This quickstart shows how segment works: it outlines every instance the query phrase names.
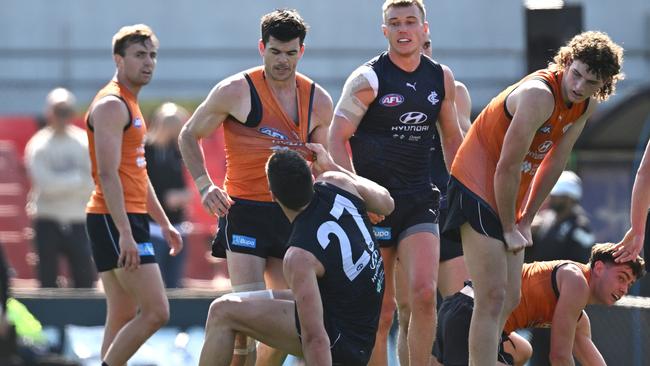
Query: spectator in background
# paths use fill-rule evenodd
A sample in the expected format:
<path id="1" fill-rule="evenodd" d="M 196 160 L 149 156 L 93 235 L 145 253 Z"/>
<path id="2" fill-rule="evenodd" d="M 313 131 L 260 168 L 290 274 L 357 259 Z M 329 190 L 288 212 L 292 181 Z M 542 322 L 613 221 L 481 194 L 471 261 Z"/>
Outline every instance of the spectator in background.
<path id="1" fill-rule="evenodd" d="M 90 162 L 88 156 L 87 138 L 84 131 L 71 123 L 74 117 L 75 97 L 71 92 L 63 88 L 56 88 L 47 95 L 45 109 L 46 126 L 35 134 L 28 142 L 25 152 L 25 164 L 31 179 L 32 186 L 27 207 L 28 214 L 32 217 L 35 233 L 34 241 L 39 258 L 38 269 L 38 277 L 41 287 L 57 287 L 59 255 L 63 255 L 67 259 L 74 287 L 92 287 L 97 274 L 91 260 L 91 251 L 85 231 L 85 207 L 93 186 L 90 176 Z"/>
<path id="2" fill-rule="evenodd" d="M 145 151 L 145 156 L 147 163 L 147 173 L 162 207 L 171 223 L 183 235 L 181 226 L 186 217 L 186 208 L 192 198 L 185 184 L 182 159 L 177 142 L 181 128 L 190 115 L 186 109 L 173 103 L 169 102 L 161 105 L 153 114 L 146 138 Z M 160 226 L 154 221 L 150 219 L 150 233 L 155 255 L 160 268 L 164 283 L 169 288 L 177 288 L 182 287 L 181 281 L 183 274 L 187 251 L 183 251 L 174 257 L 169 254 L 169 247 L 162 234 Z"/>
<path id="3" fill-rule="evenodd" d="M 595 239 L 590 227 L 590 222 L 584 210 L 579 204 L 582 194 L 581 180 L 574 172 L 564 171 L 551 191 L 548 202 L 548 208 L 540 211 L 533 221 L 531 228 L 534 246 L 526 248 L 525 262 L 566 259 L 584 263 L 588 260 Z"/>

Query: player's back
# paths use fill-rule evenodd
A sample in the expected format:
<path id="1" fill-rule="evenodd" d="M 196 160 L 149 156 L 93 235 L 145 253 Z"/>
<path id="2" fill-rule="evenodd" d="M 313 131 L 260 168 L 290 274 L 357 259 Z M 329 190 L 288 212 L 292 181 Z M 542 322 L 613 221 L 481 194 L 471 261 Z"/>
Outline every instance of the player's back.
<path id="1" fill-rule="evenodd" d="M 581 263 L 565 260 L 558 260 L 556 261 L 551 261 L 527 263 L 523 264 L 522 273 L 521 299 L 519 304 L 511 314 L 506 322 L 505 329 L 506 333 L 516 330 L 530 327 L 545 328 L 550 327 L 559 296 L 559 291 L 556 277 L 558 269 L 563 266 L 569 264 L 578 266 L 589 281 L 589 275 L 588 266 Z"/>
<path id="2" fill-rule="evenodd" d="M 384 283 L 384 274 L 383 263 L 371 229 L 364 202 L 356 196 L 328 183 L 316 183 L 314 197 L 306 209 L 298 215 L 293 224 L 293 231 L 289 240 L 289 245 L 304 249 L 312 253 L 324 266 L 325 274 L 317 280 L 325 314 L 349 340 L 373 346 L 381 305 Z"/>

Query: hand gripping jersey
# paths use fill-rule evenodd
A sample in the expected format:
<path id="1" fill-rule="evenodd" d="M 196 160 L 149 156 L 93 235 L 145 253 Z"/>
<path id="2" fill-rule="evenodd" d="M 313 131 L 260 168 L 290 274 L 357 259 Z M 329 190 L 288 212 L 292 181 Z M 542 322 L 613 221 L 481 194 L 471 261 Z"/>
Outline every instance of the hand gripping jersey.
<path id="1" fill-rule="evenodd" d="M 494 190 L 494 176 L 506 133 L 512 119 L 506 108 L 506 100 L 512 91 L 525 81 L 530 80 L 540 80 L 546 84 L 553 93 L 555 100 L 554 111 L 550 117 L 537 131 L 521 166 L 521 180 L 516 199 L 517 220 L 521 215 L 522 206 L 527 195 L 532 181 L 540 165 L 548 153 L 577 119 L 584 114 L 588 106 L 588 100 L 568 106 L 564 103 L 561 88 L 563 73 L 552 67 L 532 73 L 517 83 L 509 87 L 494 98 L 475 120 L 457 153 L 451 168 L 451 175 L 484 200 L 498 213 Z"/>
<path id="2" fill-rule="evenodd" d="M 315 88 L 315 84 L 308 78 L 298 73 L 296 75 L 298 118 L 297 124 L 286 114 L 268 85 L 265 78 L 262 66 L 243 71 L 249 85 L 251 96 L 251 111 L 246 121 L 240 122 L 230 115 L 223 123 L 224 128 L 226 163 L 226 175 L 224 185 L 225 189 L 230 196 L 257 201 L 272 202 L 265 171 L 265 164 L 275 150 L 289 148 L 304 149 L 304 143 L 308 141 Z"/>
<path id="3" fill-rule="evenodd" d="M 147 203 L 148 181 L 145 156 L 144 139 L 147 130 L 145 122 L 137 102 L 137 98 L 123 85 L 119 84 L 116 80 L 112 80 L 103 88 L 96 95 L 85 117 L 92 171 L 92 176 L 95 183 L 95 188 L 87 205 L 86 213 L 105 214 L 109 213 L 98 176 L 98 170 L 96 157 L 94 129 L 89 120 L 91 111 L 94 103 L 107 96 L 116 96 L 124 102 L 129 112 L 129 123 L 124 127 L 119 170 L 119 175 L 123 190 L 126 213 L 147 213 Z"/>

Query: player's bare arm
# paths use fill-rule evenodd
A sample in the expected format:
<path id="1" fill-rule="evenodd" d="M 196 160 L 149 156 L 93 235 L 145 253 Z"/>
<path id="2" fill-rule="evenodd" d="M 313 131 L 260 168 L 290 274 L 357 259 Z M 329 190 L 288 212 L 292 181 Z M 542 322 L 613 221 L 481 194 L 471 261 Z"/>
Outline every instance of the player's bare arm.
<path id="1" fill-rule="evenodd" d="M 553 315 L 551 333 L 551 345 L 549 359 L 553 365 L 574 365 L 573 352 L 573 347 L 576 329 L 580 315 L 587 304 L 589 300 L 590 292 L 589 285 L 581 270 L 576 266 L 572 264 L 568 264 L 558 269 L 557 274 L 557 282 L 560 295 Z"/>
<path id="2" fill-rule="evenodd" d="M 528 243 L 515 226 L 515 202 L 520 183 L 521 165 L 537 130 L 552 114 L 554 106 L 554 98 L 549 88 L 540 81 L 530 81 L 524 83 L 514 90 L 506 101 L 506 105 L 513 117 L 504 139 L 503 146 L 496 168 L 494 181 L 496 205 L 504 232 L 504 236 L 508 250 L 516 252 L 522 249 Z"/>
<path id="3" fill-rule="evenodd" d="M 615 254 L 617 262 L 621 263 L 632 260 L 639 254 L 643 246 L 645 231 L 647 213 L 650 206 L 650 175 L 650 143 L 648 143 L 645 150 L 642 160 L 636 174 L 631 197 L 631 204 L 630 213 L 631 227 L 620 242 L 618 244 L 619 249 Z"/>
<path id="4" fill-rule="evenodd" d="M 356 70 L 349 76 L 344 85 L 341 96 L 334 111 L 333 120 L 328 132 L 328 147 L 333 158 L 338 164 L 351 171 L 354 171 L 351 159 L 347 152 L 347 145 L 348 141 L 354 133 L 366 112 L 369 106 L 376 97 L 376 87 L 373 88 L 372 81 L 368 79 L 373 77 L 376 84 L 376 76 L 372 70 L 368 67 L 362 66 Z"/>
<path id="5" fill-rule="evenodd" d="M 472 105 L 471 98 L 469 92 L 467 88 L 463 83 L 456 80 L 455 83 L 455 100 L 456 110 L 458 117 L 458 122 L 462 132 L 464 136 L 468 131 L 471 126 L 471 111 Z"/>
<path id="6" fill-rule="evenodd" d="M 575 357 L 582 365 L 597 366 L 606 366 L 606 363 L 603 357 L 593 342 L 591 336 L 590 320 L 586 312 L 583 310 L 580 319 L 577 324 L 573 349 L 573 353 Z"/>
<path id="7" fill-rule="evenodd" d="M 456 89 L 454 77 L 452 72 L 446 65 L 441 65 L 443 70 L 444 77 L 445 97 L 442 103 L 438 120 L 444 159 L 448 171 L 451 170 L 451 165 L 458 149 L 463 139 L 463 134 L 459 125 L 455 101 L 456 99 Z"/>
<path id="8" fill-rule="evenodd" d="M 319 143 L 327 148 L 327 138 L 328 132 L 333 116 L 333 102 L 330 96 L 320 85 L 316 84 L 314 97 L 312 121 L 309 132 L 310 136 L 309 142 Z"/>
<path id="9" fill-rule="evenodd" d="M 122 141 L 124 128 L 129 123 L 129 112 L 123 101 L 113 96 L 108 96 L 98 101 L 92 108 L 89 120 L 95 134 L 95 142 L 98 176 L 104 195 L 107 207 L 120 235 L 119 241 L 120 253 L 118 260 L 118 266 L 130 270 L 136 269 L 139 265 L 140 259 L 125 208 L 123 187 L 118 172 L 121 160 Z"/>
<path id="10" fill-rule="evenodd" d="M 216 130 L 230 114 L 240 121 L 245 121 L 250 109 L 250 95 L 249 88 L 243 76 L 236 75 L 222 81 L 213 88 L 206 99 L 202 102 L 184 126 L 179 135 L 179 146 L 183 160 L 193 178 L 201 196 L 203 205 L 207 211 L 214 215 L 225 215 L 232 204 L 230 197 L 220 188 L 215 186 L 206 171 L 204 158 L 200 140 L 208 136 Z"/>
<path id="11" fill-rule="evenodd" d="M 301 338 L 303 354 L 307 365 L 331 365 L 330 341 L 323 324 L 323 308 L 317 281 L 317 277 L 324 275 L 325 271 L 323 266 L 314 255 L 303 249 L 295 247 L 289 247 L 283 262 L 283 270 L 289 286 L 293 292 L 296 304 L 298 316 L 301 327 Z"/>
<path id="12" fill-rule="evenodd" d="M 316 180 L 333 184 L 347 191 L 364 200 L 367 210 L 382 215 L 388 215 L 394 210 L 394 202 L 387 189 L 380 185 L 370 180 L 352 173 L 334 162 L 332 158 L 322 145 L 318 144 L 309 144 L 306 146 L 316 154 L 316 160 L 313 165 L 319 173 Z"/>
<path id="13" fill-rule="evenodd" d="M 531 185 L 531 192 L 527 202 L 524 206 L 522 222 L 529 227 L 534 217 L 560 176 L 565 167 L 573 147 L 583 130 L 587 120 L 595 108 L 597 103 L 592 100 L 586 113 L 574 122 L 560 140 L 559 143 L 550 150 L 547 156 L 542 162 L 538 171 Z"/>

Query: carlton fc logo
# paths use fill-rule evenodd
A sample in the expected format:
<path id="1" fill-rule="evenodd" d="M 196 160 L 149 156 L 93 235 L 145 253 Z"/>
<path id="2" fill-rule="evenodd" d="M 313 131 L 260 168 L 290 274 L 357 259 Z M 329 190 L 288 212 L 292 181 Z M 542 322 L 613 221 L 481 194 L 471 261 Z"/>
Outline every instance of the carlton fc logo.
<path id="1" fill-rule="evenodd" d="M 393 93 L 383 96 L 380 100 L 380 104 L 386 107 L 393 107 L 398 106 L 403 103 L 405 99 L 402 95 L 394 93 Z"/>
<path id="2" fill-rule="evenodd" d="M 437 93 L 434 91 L 432 91 L 430 95 L 427 98 L 427 99 L 431 104 L 435 106 L 439 101 Z"/>

